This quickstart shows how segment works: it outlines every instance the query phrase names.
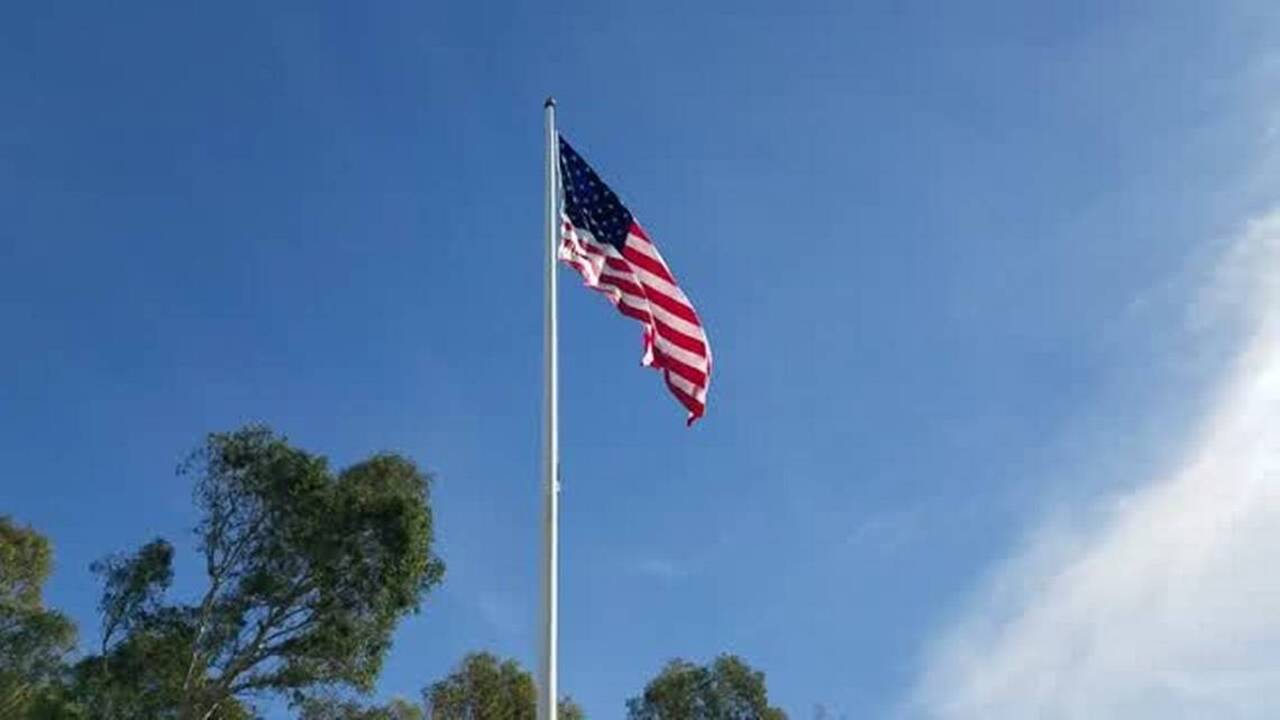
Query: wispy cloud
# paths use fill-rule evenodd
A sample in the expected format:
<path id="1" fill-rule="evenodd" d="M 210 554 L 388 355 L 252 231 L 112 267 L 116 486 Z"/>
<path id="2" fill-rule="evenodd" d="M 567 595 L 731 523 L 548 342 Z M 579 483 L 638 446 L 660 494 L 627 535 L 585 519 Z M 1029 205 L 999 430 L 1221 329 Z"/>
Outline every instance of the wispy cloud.
<path id="1" fill-rule="evenodd" d="M 850 548 L 864 549 L 887 553 L 899 548 L 918 537 L 925 517 L 925 509 L 921 506 L 873 515 L 859 523 L 846 538 L 846 545 Z"/>
<path id="2" fill-rule="evenodd" d="M 634 567 L 635 572 L 641 575 L 665 581 L 672 581 L 689 575 L 691 571 L 689 566 L 680 564 L 668 558 L 650 557 L 638 561 Z"/>
<path id="3" fill-rule="evenodd" d="M 485 623 L 497 632 L 503 635 L 515 635 L 523 628 L 516 606 L 507 595 L 489 591 L 480 592 L 476 602 L 476 606 Z"/>
<path id="4" fill-rule="evenodd" d="M 664 582 L 670 582 L 699 575 L 705 571 L 730 544 L 730 536 L 722 533 L 719 537 L 681 553 L 652 548 L 636 552 L 631 557 L 630 561 L 625 561 L 620 564 L 629 573 L 653 580 Z"/>
<path id="5" fill-rule="evenodd" d="M 1099 503 L 1085 520 L 1059 521 L 1041 528 L 1022 551 L 1000 568 L 961 620 L 931 647 L 908 716 L 953 720 L 1000 718 L 1161 718 L 1271 718 L 1280 715 L 1280 473 L 1280 216 L 1279 212 L 1248 225 L 1225 264 L 1207 306 L 1230 309 L 1246 330 L 1239 355 L 1219 383 L 1205 417 L 1185 447 L 1174 449 L 1173 471 L 1135 490 Z"/>

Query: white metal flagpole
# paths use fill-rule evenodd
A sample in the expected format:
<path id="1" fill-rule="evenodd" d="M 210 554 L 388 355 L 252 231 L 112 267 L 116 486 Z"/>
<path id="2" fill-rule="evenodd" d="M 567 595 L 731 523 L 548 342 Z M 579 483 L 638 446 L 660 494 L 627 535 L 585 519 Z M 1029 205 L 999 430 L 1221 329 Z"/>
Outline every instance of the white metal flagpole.
<path id="1" fill-rule="evenodd" d="M 549 97 L 544 104 L 546 143 L 545 159 L 546 211 L 546 251 L 544 289 L 544 405 L 543 492 L 544 496 L 542 578 L 542 610 L 539 658 L 539 693 L 537 709 L 537 720 L 557 720 L 558 552 L 558 502 L 559 480 L 557 291 L 556 275 L 557 231 L 559 220 L 557 209 L 558 141 L 555 125 L 555 99 Z"/>

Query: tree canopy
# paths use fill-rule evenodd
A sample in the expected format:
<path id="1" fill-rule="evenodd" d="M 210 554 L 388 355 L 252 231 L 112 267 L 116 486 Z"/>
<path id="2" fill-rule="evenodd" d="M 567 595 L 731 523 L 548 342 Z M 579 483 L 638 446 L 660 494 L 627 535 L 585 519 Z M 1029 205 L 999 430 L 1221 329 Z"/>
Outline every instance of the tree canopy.
<path id="1" fill-rule="evenodd" d="M 395 699 L 384 706 L 364 706 L 357 702 L 331 697 L 309 697 L 299 703 L 299 720 L 423 720 L 424 715 L 421 708 L 413 702 L 400 698 Z"/>
<path id="2" fill-rule="evenodd" d="M 372 689 L 399 618 L 417 609 L 423 596 L 440 582 L 445 566 L 433 551 L 433 518 L 428 500 L 429 478 L 404 456 L 381 453 L 335 473 L 324 458 L 294 447 L 265 427 L 255 426 L 211 435 L 180 469 L 195 479 L 195 501 L 202 514 L 195 534 L 206 578 L 198 603 L 172 601 L 166 592 L 173 578 L 173 549 L 164 539 L 150 542 L 132 554 L 110 556 L 92 567 L 103 579 L 101 648 L 67 673 L 61 706 L 44 711 L 45 716 L 121 720 L 234 720 L 250 716 L 250 698 L 274 694 L 300 704 L 314 688 L 346 688 L 360 693 Z"/>
<path id="3" fill-rule="evenodd" d="M 37 532 L 0 515 L 0 718 L 19 720 L 256 720 L 255 702 L 269 697 L 289 703 L 300 720 L 535 720 L 538 691 L 532 675 L 516 661 L 487 652 L 470 652 L 446 676 L 423 687 L 421 704 L 399 698 L 382 705 L 365 703 L 379 674 L 397 623 L 443 580 L 444 564 L 434 551 L 434 520 L 429 499 L 430 478 L 405 457 L 382 452 L 338 471 L 324 458 L 296 447 L 264 426 L 251 426 L 233 432 L 212 434 L 180 467 L 180 474 L 192 479 L 199 520 L 193 535 L 203 577 L 192 596 L 173 598 L 176 549 L 166 538 L 155 538 L 132 551 L 109 555 L 89 566 L 101 581 L 98 644 L 73 661 L 76 628 L 65 616 L 44 606 L 43 589 L 52 569 L 52 545 Z M 721 655 L 705 666 L 674 659 L 626 704 L 628 720 L 785 720 L 785 713 L 769 705 L 764 675 L 734 655 Z M 583 710 L 567 696 L 557 700 L 561 720 L 583 720 Z"/>
<path id="4" fill-rule="evenodd" d="M 74 626 L 63 614 L 44 608 L 43 587 L 52 569 L 52 549 L 47 539 L 32 529 L 19 526 L 6 516 L 0 516 L 0 717 L 18 717 L 27 712 L 61 669 L 64 656 L 74 647 L 76 633 Z"/>
<path id="5" fill-rule="evenodd" d="M 699 665 L 680 659 L 671 661 L 645 688 L 642 694 L 627 701 L 629 720 L 786 720 L 785 713 L 769 705 L 764 673 L 754 669 L 737 656 L 725 654 L 718 657 L 708 665 Z"/>
<path id="6" fill-rule="evenodd" d="M 532 676 L 513 659 L 501 659 L 489 652 L 477 652 L 466 655 L 450 675 L 430 685 L 422 691 L 430 720 L 533 720 L 536 716 L 537 689 Z M 584 716 L 580 707 L 569 698 L 559 699 L 559 717 L 565 720 L 581 720 Z"/>
<path id="7" fill-rule="evenodd" d="M 190 638 L 183 684 L 191 717 L 201 717 L 228 697 L 263 691 L 297 693 L 316 685 L 345 685 L 361 691 L 371 689 L 389 645 L 392 630 L 401 616 L 417 609 L 424 594 L 440 582 L 445 566 L 432 551 L 433 520 L 428 501 L 428 478 L 403 456 L 382 453 L 334 474 L 325 459 L 293 447 L 264 427 L 252 427 L 233 433 L 212 435 L 186 466 L 197 475 L 196 500 L 204 515 L 196 531 L 209 583 L 200 604 L 183 609 Z"/>

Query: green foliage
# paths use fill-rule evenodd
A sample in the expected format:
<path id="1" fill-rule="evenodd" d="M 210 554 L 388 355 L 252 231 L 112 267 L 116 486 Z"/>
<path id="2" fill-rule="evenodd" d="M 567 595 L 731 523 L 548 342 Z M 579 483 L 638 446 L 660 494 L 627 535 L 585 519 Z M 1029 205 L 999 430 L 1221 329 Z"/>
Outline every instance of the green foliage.
<path id="1" fill-rule="evenodd" d="M 560 699 L 558 703 L 558 718 L 561 720 L 585 720 L 585 714 L 581 707 L 574 701 L 567 696 Z"/>
<path id="2" fill-rule="evenodd" d="M 513 659 L 501 660 L 491 653 L 480 652 L 467 655 L 449 676 L 430 685 L 422 691 L 430 720 L 533 720 L 536 716 L 537 689 L 532 676 Z M 565 720 L 582 720 L 584 714 L 578 705 L 567 697 L 559 700 L 559 716 Z"/>
<path id="3" fill-rule="evenodd" d="M 46 609 L 43 604 L 43 586 L 52 569 L 52 551 L 48 540 L 32 529 L 18 526 L 8 517 L 0 516 L 0 717 L 19 717 L 30 710 L 50 688 L 61 668 L 64 656 L 74 647 L 75 626 L 62 614 Z"/>
<path id="4" fill-rule="evenodd" d="M 136 554 L 129 556 L 115 555 L 93 563 L 89 568 L 103 579 L 104 588 L 98 607 L 102 618 L 102 646 L 104 653 L 119 634 L 126 634 L 133 630 L 135 623 L 145 622 L 157 613 L 164 593 L 172 583 L 173 575 L 172 564 L 174 551 L 169 543 L 161 539 L 156 539 L 141 548 Z"/>
<path id="5" fill-rule="evenodd" d="M 420 707 L 407 700 L 398 698 L 383 706 L 365 707 L 354 701 L 331 698 L 306 698 L 299 703 L 299 720 L 423 720 L 423 713 Z"/>
<path id="6" fill-rule="evenodd" d="M 38 606 L 42 601 L 43 585 L 52 571 L 52 550 L 47 539 L 28 527 L 20 527 L 7 516 L 0 516 L 0 607 L 25 607 Z"/>
<path id="7" fill-rule="evenodd" d="M 430 685 L 423 693 L 432 720 L 473 720 L 507 718 L 522 720 L 534 717 L 537 694 L 533 678 L 513 660 L 501 660 L 491 653 L 481 652 L 467 655 L 451 675 Z"/>
<path id="8" fill-rule="evenodd" d="M 315 687 L 370 689 L 381 667 L 395 625 L 405 613 L 416 611 L 424 594 L 440 582 L 445 566 L 432 552 L 433 520 L 428 501 L 429 479 L 408 460 L 393 454 L 379 454 L 335 474 L 323 458 L 295 448 L 266 428 L 257 426 L 211 436 L 181 469 L 196 478 L 195 499 L 203 515 L 196 532 L 207 578 L 206 590 L 197 605 L 171 603 L 164 596 L 172 577 L 172 548 L 162 540 L 151 542 L 132 555 L 111 557 L 93 566 L 105 581 L 101 604 L 104 640 L 101 652 L 76 666 L 64 694 L 90 718 L 208 720 L 250 717 L 245 698 L 268 693 L 282 694 L 299 704 Z"/>
<path id="9" fill-rule="evenodd" d="M 421 720 L 425 717 L 421 708 L 417 705 L 408 700 L 401 698 L 395 698 L 386 707 L 386 720 Z"/>
<path id="10" fill-rule="evenodd" d="M 371 690 L 387 652 L 394 627 L 442 578 L 445 566 L 432 550 L 434 532 L 427 477 L 403 456 L 381 453 L 336 473 L 322 457 L 295 448 L 265 427 L 211 435 L 180 471 L 195 476 L 195 498 L 202 517 L 195 531 L 207 581 L 197 604 L 174 602 L 166 594 L 174 578 L 174 548 L 159 538 L 128 554 L 112 555 L 90 566 L 104 584 L 99 606 L 102 628 L 99 651 L 68 667 L 65 659 L 74 646 L 75 628 L 63 615 L 43 607 L 42 591 L 52 567 L 52 551 L 45 537 L 0 515 L 0 718 L 19 720 L 254 720 L 253 698 L 274 694 L 288 699 L 305 720 L 535 720 L 537 692 L 533 677 L 515 661 L 484 652 L 467 654 L 451 674 L 423 689 L 423 707 L 402 699 L 375 707 L 348 699 Z M 769 706 L 764 675 L 733 655 L 721 655 L 705 666 L 674 659 L 627 706 L 629 720 L 786 720 L 783 711 Z M 568 697 L 558 700 L 561 720 L 583 720 L 583 710 Z"/>
<path id="11" fill-rule="evenodd" d="M 53 720 L 177 720 L 183 717 L 184 697 L 182 693 L 185 662 L 192 643 L 190 610 L 165 608 L 133 624 L 130 631 L 104 655 L 87 658 L 73 667 L 61 694 L 59 706 L 47 708 L 41 718 Z M 232 697 L 209 709 L 209 720 L 247 720 L 253 716 L 247 707 Z"/>
<path id="12" fill-rule="evenodd" d="M 359 690 L 370 690 L 390 643 L 390 635 L 401 615 L 417 609 L 422 595 L 441 581 L 444 565 L 431 551 L 433 524 L 428 501 L 428 479 L 407 458 L 388 454 L 375 456 L 334 475 L 324 459 L 294 448 L 265 428 L 252 427 L 234 433 L 213 435 L 189 466 L 198 471 L 197 500 L 205 515 L 197 530 L 211 584 L 195 615 L 195 633 L 188 676 L 189 697 L 205 697 L 202 706 L 230 695 L 264 691 L 299 691 L 318 684 L 348 685 Z M 204 666 L 213 680 L 200 683 L 197 666 Z"/>
<path id="13" fill-rule="evenodd" d="M 627 704 L 629 720 L 785 720 L 786 716 L 781 710 L 769 706 L 764 674 L 753 669 L 738 657 L 731 655 L 720 655 L 709 666 L 701 666 L 682 660 L 673 660 L 648 684 L 640 697 L 630 699 Z"/>

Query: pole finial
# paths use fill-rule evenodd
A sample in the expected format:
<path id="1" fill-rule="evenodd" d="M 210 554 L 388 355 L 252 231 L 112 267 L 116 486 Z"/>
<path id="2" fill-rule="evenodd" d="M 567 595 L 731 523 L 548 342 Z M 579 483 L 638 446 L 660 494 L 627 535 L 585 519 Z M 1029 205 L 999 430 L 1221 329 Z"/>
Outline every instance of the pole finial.
<path id="1" fill-rule="evenodd" d="M 544 102 L 544 108 L 549 107 L 556 107 L 556 101 L 553 96 L 548 96 Z"/>

